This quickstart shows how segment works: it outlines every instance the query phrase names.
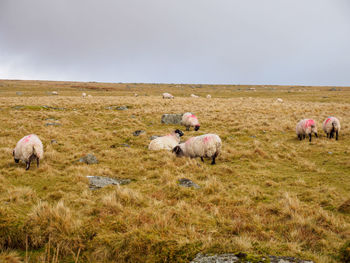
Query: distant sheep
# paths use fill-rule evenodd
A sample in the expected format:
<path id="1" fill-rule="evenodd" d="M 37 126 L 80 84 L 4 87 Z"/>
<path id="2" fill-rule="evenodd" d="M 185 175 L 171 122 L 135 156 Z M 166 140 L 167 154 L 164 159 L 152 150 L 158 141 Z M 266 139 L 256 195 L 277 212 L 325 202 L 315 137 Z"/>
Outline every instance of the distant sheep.
<path id="1" fill-rule="evenodd" d="M 31 134 L 26 136 L 19 140 L 14 150 L 13 151 L 13 156 L 16 163 L 18 163 L 20 159 L 21 160 L 26 163 L 26 169 L 27 171 L 30 167 L 31 162 L 35 160 L 36 158 L 37 163 L 37 167 L 39 167 L 39 160 L 43 158 L 44 151 L 43 150 L 43 145 L 41 141 L 38 137 L 38 136 L 34 134 Z"/>
<path id="2" fill-rule="evenodd" d="M 340 130 L 341 127 L 340 122 L 336 117 L 329 117 L 323 122 L 323 126 L 322 126 L 325 133 L 327 134 L 327 138 L 334 138 L 334 133 L 336 133 L 336 140 L 338 140 L 338 134 Z"/>
<path id="3" fill-rule="evenodd" d="M 161 149 L 171 150 L 177 145 L 178 145 L 180 141 L 180 137 L 184 135 L 182 131 L 177 129 L 173 132 L 172 133 L 165 136 L 159 137 L 156 138 L 151 141 L 148 148 L 150 150 L 163 150 Z"/>
<path id="4" fill-rule="evenodd" d="M 194 127 L 194 130 L 197 131 L 199 130 L 200 126 L 199 122 L 196 116 L 189 112 L 187 112 L 183 114 L 181 124 L 185 126 L 187 131 L 189 131 L 190 127 Z"/>
<path id="5" fill-rule="evenodd" d="M 138 97 L 138 94 L 136 93 L 135 92 L 134 97 Z"/>
<path id="6" fill-rule="evenodd" d="M 221 151 L 222 142 L 219 136 L 215 134 L 207 134 L 199 136 L 190 138 L 184 143 L 178 145 L 173 148 L 172 152 L 174 152 L 178 157 L 185 156 L 193 158 L 200 157 L 203 163 L 204 161 L 203 157 L 211 158 L 212 160 L 211 164 L 213 165 L 217 162 L 214 161 Z"/>
<path id="7" fill-rule="evenodd" d="M 318 136 L 317 133 L 317 129 L 315 121 L 311 119 L 302 119 L 296 126 L 296 133 L 299 139 L 300 140 L 305 139 L 306 135 L 310 136 L 309 137 L 309 140 L 311 143 L 312 133 L 314 133 L 317 139 Z"/>
<path id="8" fill-rule="evenodd" d="M 92 95 L 87 95 L 88 98 L 92 98 Z"/>
<path id="9" fill-rule="evenodd" d="M 190 97 L 197 98 L 200 96 L 194 95 L 196 94 L 191 94 Z"/>
<path id="10" fill-rule="evenodd" d="M 162 94 L 163 98 L 164 99 L 174 99 L 174 96 L 169 93 L 164 93 Z"/>
<path id="11" fill-rule="evenodd" d="M 88 95 L 86 93 L 82 93 L 82 97 L 86 98 L 85 97 Z"/>
<path id="12" fill-rule="evenodd" d="M 208 99 L 212 98 L 213 97 L 209 94 L 205 97 Z"/>
<path id="13" fill-rule="evenodd" d="M 279 98 L 278 97 L 276 101 L 280 103 L 283 103 L 283 99 Z"/>
<path id="14" fill-rule="evenodd" d="M 51 94 L 54 95 L 58 95 L 58 92 L 56 91 L 52 91 Z"/>

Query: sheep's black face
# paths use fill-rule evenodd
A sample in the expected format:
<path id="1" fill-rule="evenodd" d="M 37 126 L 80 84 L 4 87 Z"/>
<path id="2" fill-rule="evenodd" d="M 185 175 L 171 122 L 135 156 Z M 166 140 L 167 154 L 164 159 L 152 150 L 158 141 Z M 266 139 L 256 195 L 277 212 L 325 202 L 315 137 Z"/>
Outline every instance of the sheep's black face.
<path id="1" fill-rule="evenodd" d="M 14 159 L 15 163 L 19 163 L 19 159 Z"/>
<path id="2" fill-rule="evenodd" d="M 180 146 L 175 146 L 172 151 L 172 152 L 176 154 L 176 156 L 180 156 L 184 153 L 183 152 Z"/>
<path id="3" fill-rule="evenodd" d="M 180 137 L 184 135 L 184 134 L 181 130 L 177 129 L 176 128 L 175 133 L 179 134 Z"/>
<path id="4" fill-rule="evenodd" d="M 195 126 L 194 130 L 197 131 L 201 128 L 200 127 L 198 124 L 197 126 Z"/>

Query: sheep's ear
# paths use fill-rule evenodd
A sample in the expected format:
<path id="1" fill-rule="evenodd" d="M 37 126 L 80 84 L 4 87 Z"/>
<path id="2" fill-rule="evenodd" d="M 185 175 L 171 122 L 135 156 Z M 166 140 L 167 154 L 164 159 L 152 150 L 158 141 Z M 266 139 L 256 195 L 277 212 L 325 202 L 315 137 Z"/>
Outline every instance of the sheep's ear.
<path id="1" fill-rule="evenodd" d="M 173 152 L 177 154 L 177 155 L 182 151 L 180 147 L 181 146 L 175 146 L 172 151 Z"/>

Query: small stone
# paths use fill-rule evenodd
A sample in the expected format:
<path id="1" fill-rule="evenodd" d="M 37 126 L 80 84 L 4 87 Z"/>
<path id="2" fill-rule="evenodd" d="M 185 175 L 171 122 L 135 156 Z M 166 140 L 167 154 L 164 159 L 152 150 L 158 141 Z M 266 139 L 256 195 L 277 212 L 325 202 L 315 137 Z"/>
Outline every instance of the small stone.
<path id="1" fill-rule="evenodd" d="M 19 106 L 13 106 L 12 108 L 17 110 L 18 109 L 22 109 L 25 107 L 21 105 L 17 105 Z"/>
<path id="2" fill-rule="evenodd" d="M 126 147 L 130 148 L 130 145 L 126 144 L 127 143 L 123 143 L 121 144 L 115 145 L 115 144 L 110 146 L 110 148 L 122 147 Z"/>
<path id="3" fill-rule="evenodd" d="M 24 94 L 21 92 L 16 92 L 16 95 L 21 96 Z"/>
<path id="4" fill-rule="evenodd" d="M 46 123 L 45 126 L 61 126 L 61 124 L 59 123 Z"/>
<path id="5" fill-rule="evenodd" d="M 194 187 L 194 188 L 198 189 L 201 187 L 195 183 L 194 182 L 190 180 L 185 178 L 182 178 L 178 180 L 180 186 L 187 187 Z"/>
<path id="6" fill-rule="evenodd" d="M 51 142 L 51 144 L 57 144 L 57 141 L 54 139 L 52 139 Z"/>
<path id="7" fill-rule="evenodd" d="M 168 124 L 181 124 L 183 114 L 164 114 L 161 119 L 161 123 Z"/>
<path id="8" fill-rule="evenodd" d="M 143 130 L 137 130 L 133 132 L 133 134 L 134 136 L 138 136 L 147 133 Z"/>
<path id="9" fill-rule="evenodd" d="M 332 152 L 328 152 L 328 154 L 334 154 Z"/>
<path id="10" fill-rule="evenodd" d="M 121 107 L 117 107 L 116 110 L 126 110 L 129 108 L 126 106 L 119 106 Z"/>
<path id="11" fill-rule="evenodd" d="M 98 162 L 97 158 L 92 154 L 87 154 L 87 155 L 79 159 L 79 163 L 80 162 L 88 164 L 97 164 Z"/>
<path id="12" fill-rule="evenodd" d="M 249 137 L 253 138 L 257 138 L 256 137 L 255 135 L 253 135 Z"/>
<path id="13" fill-rule="evenodd" d="M 101 188 L 108 185 L 123 185 L 128 184 L 132 181 L 129 179 L 113 179 L 108 177 L 94 176 L 87 176 L 88 179 L 90 184 L 90 189 L 96 189 Z"/>

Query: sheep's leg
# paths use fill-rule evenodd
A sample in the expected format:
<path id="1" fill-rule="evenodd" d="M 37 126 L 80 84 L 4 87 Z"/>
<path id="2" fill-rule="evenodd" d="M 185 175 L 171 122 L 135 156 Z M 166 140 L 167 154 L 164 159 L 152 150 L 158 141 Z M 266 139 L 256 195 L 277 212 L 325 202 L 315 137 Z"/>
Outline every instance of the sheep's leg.
<path id="1" fill-rule="evenodd" d="M 338 131 L 336 131 L 336 140 L 338 140 Z"/>
<path id="2" fill-rule="evenodd" d="M 26 162 L 26 170 L 29 170 L 30 166 L 30 161 L 32 160 L 30 160 Z"/>
<path id="3" fill-rule="evenodd" d="M 332 130 L 330 134 L 330 138 L 334 138 L 334 131 Z"/>
<path id="4" fill-rule="evenodd" d="M 312 136 L 310 132 L 309 137 L 309 142 L 313 141 L 312 140 Z"/>
<path id="5" fill-rule="evenodd" d="M 202 162 L 204 162 L 204 161 L 203 157 L 200 157 Z"/>
<path id="6" fill-rule="evenodd" d="M 213 155 L 215 156 L 212 156 L 212 160 L 211 165 L 215 165 L 216 164 L 215 160 L 218 155 L 217 152 Z"/>
<path id="7" fill-rule="evenodd" d="M 36 157 L 37 161 L 37 166 L 39 169 L 39 159 L 40 158 Z"/>
<path id="8" fill-rule="evenodd" d="M 299 133 L 298 138 L 301 142 L 302 138 L 302 137 Z"/>
<path id="9" fill-rule="evenodd" d="M 307 138 L 306 137 L 305 133 L 304 135 L 303 133 L 303 139 Z"/>
<path id="10" fill-rule="evenodd" d="M 318 138 L 318 134 L 316 133 L 314 133 L 316 138 Z"/>
<path id="11" fill-rule="evenodd" d="M 329 138 L 329 133 L 327 133 L 327 138 Z"/>

